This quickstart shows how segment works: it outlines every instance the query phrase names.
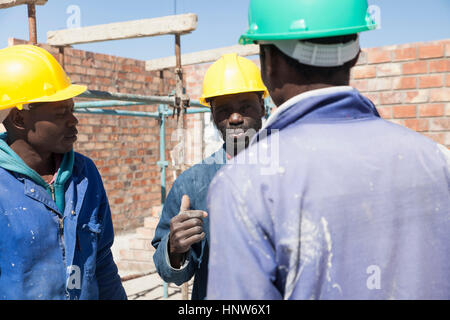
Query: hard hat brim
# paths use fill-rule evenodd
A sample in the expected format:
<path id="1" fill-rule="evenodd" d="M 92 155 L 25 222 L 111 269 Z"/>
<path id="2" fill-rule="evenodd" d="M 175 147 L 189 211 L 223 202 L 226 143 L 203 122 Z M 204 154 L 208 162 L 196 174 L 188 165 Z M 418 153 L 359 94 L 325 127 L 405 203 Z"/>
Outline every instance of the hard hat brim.
<path id="1" fill-rule="evenodd" d="M 87 86 L 81 85 L 75 85 L 73 84 L 64 89 L 60 90 L 54 94 L 49 96 L 40 97 L 40 98 L 28 101 L 27 103 L 48 102 L 52 102 L 61 101 L 73 98 L 81 94 L 87 90 Z"/>
<path id="2" fill-rule="evenodd" d="M 66 88 L 59 91 L 52 95 L 40 97 L 41 98 L 36 99 L 20 101 L 14 101 L 13 103 L 2 105 L 0 106 L 0 110 L 18 107 L 20 110 L 22 105 L 26 104 L 44 102 L 51 102 L 62 101 L 73 98 L 81 94 L 87 90 L 87 86 L 81 85 L 71 85 Z"/>
<path id="3" fill-rule="evenodd" d="M 248 31 L 240 36 L 239 43 L 242 45 L 253 44 L 259 41 L 276 40 L 290 40 L 294 39 L 303 40 L 316 38 L 320 38 L 338 36 L 346 35 L 351 34 L 355 34 L 360 32 L 367 31 L 375 29 L 378 26 L 374 23 L 370 25 L 365 25 L 353 27 L 336 29 L 313 31 L 285 32 L 287 33 L 255 33 Z"/>
<path id="4" fill-rule="evenodd" d="M 262 94 L 263 99 L 269 97 L 269 93 L 267 89 L 262 89 L 264 90 L 249 90 L 229 91 L 224 91 L 214 95 L 202 96 L 199 98 L 199 102 L 203 105 L 207 107 L 210 107 L 210 105 L 207 101 L 207 100 L 222 96 L 228 95 L 232 95 L 237 94 L 254 92 L 256 93 L 261 92 Z"/>

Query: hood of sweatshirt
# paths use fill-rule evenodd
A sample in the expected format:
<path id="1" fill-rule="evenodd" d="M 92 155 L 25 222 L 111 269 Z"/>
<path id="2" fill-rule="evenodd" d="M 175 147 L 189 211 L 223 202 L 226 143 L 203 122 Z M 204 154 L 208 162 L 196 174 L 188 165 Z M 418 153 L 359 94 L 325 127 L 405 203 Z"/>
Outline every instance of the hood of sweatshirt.
<path id="1" fill-rule="evenodd" d="M 48 184 L 37 172 L 32 169 L 11 149 L 7 143 L 7 133 L 0 134 L 0 167 L 12 172 L 18 173 L 27 177 L 34 181 L 37 184 L 45 188 L 50 194 L 54 193 L 54 198 L 57 206 L 61 213 L 64 213 L 65 200 L 64 186 L 72 174 L 74 159 L 74 154 L 73 150 L 64 154 L 62 160 L 61 164 L 58 170 L 56 178 L 52 185 Z"/>

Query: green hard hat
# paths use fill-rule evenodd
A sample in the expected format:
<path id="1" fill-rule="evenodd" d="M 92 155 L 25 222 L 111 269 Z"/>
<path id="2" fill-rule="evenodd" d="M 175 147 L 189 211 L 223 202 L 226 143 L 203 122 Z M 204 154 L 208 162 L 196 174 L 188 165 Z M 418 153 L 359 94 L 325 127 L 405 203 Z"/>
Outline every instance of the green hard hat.
<path id="1" fill-rule="evenodd" d="M 263 41 L 318 38 L 338 36 L 358 33 L 364 31 L 375 29 L 376 25 L 368 11 L 368 7 L 367 0 L 254 0 L 250 0 L 248 19 L 249 21 L 249 28 L 247 32 L 242 35 L 239 41 L 242 44 L 248 44 L 257 41 Z"/>

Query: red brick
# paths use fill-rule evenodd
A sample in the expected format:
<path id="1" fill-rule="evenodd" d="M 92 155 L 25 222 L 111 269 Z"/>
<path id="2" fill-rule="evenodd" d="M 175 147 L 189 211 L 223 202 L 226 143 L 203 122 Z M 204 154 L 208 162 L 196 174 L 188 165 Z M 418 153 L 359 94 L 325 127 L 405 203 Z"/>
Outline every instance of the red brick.
<path id="1" fill-rule="evenodd" d="M 417 49 L 416 47 L 413 47 L 409 48 L 403 48 L 394 50 L 393 54 L 394 58 L 393 60 L 396 61 L 411 60 L 415 60 L 417 57 Z"/>
<path id="2" fill-rule="evenodd" d="M 391 60 L 391 51 L 383 49 L 377 48 L 371 48 L 369 49 L 368 50 L 368 63 L 370 64 L 374 64 L 386 62 L 390 62 Z"/>
<path id="3" fill-rule="evenodd" d="M 446 117 L 444 118 L 434 118 L 430 120 L 430 131 L 446 131 L 450 130 L 450 118 Z"/>
<path id="4" fill-rule="evenodd" d="M 376 108 L 382 118 L 387 119 L 391 119 L 392 117 L 392 107 L 390 106 L 376 106 Z"/>
<path id="5" fill-rule="evenodd" d="M 424 105 L 420 105 L 419 108 L 419 116 L 422 117 L 434 117 L 443 116 L 444 114 L 444 104 L 426 104 Z"/>
<path id="6" fill-rule="evenodd" d="M 427 119 L 405 119 L 404 122 L 404 126 L 408 127 L 409 128 L 418 132 L 421 132 L 428 131 L 429 127 L 429 120 Z"/>
<path id="7" fill-rule="evenodd" d="M 364 65 L 360 66 L 355 66 L 352 70 L 352 77 L 355 79 L 370 78 L 374 78 L 376 75 L 376 67 L 371 65 Z"/>
<path id="8" fill-rule="evenodd" d="M 428 102 L 428 100 L 429 94 L 427 90 L 419 90 L 415 91 L 410 91 L 406 92 L 404 100 L 405 103 L 421 103 Z M 430 100 L 433 101 L 433 99 Z"/>
<path id="9" fill-rule="evenodd" d="M 446 72 L 450 72 L 450 59 L 439 59 L 441 60 L 437 60 L 429 61 L 429 72 L 431 73 Z"/>
<path id="10" fill-rule="evenodd" d="M 427 88 L 438 87 L 442 87 L 443 83 L 443 76 L 441 75 L 434 75 L 430 76 L 423 76 L 419 77 L 419 88 Z"/>
<path id="11" fill-rule="evenodd" d="M 431 90 L 430 97 L 430 102 L 449 102 L 450 100 L 450 88 L 442 88 L 438 89 L 429 89 Z"/>
<path id="12" fill-rule="evenodd" d="M 416 61 L 414 62 L 407 62 L 402 65 L 402 68 L 403 74 L 416 74 L 427 73 L 427 62 L 425 61 Z"/>
<path id="13" fill-rule="evenodd" d="M 394 92 L 390 91 L 392 92 L 381 92 L 380 95 L 380 103 L 383 105 L 387 105 L 398 104 L 402 103 L 404 94 L 403 92 Z"/>
<path id="14" fill-rule="evenodd" d="M 419 46 L 419 58 L 423 59 L 434 58 L 443 57 L 444 55 L 444 48 L 443 44 L 438 44 L 434 45 L 423 45 Z"/>
<path id="15" fill-rule="evenodd" d="M 449 87 L 450 87 L 450 74 L 447 74 L 446 77 L 446 86 Z"/>
<path id="16" fill-rule="evenodd" d="M 368 84 L 367 80 L 351 80 L 350 82 L 350 86 L 351 86 L 358 90 L 362 92 L 364 92 L 368 90 Z"/>
<path id="17" fill-rule="evenodd" d="M 390 90 L 392 89 L 393 79 L 390 77 L 385 77 L 383 78 L 378 78 L 368 79 L 368 91 L 381 91 Z"/>
<path id="18" fill-rule="evenodd" d="M 384 64 L 380 64 L 376 66 L 376 73 L 377 77 L 381 77 L 388 76 L 398 75 L 402 74 L 402 71 L 401 64 L 397 63 L 388 63 Z"/>
<path id="19" fill-rule="evenodd" d="M 124 203 L 124 199 L 122 198 L 115 198 L 113 203 L 116 204 L 120 204 Z"/>
<path id="20" fill-rule="evenodd" d="M 404 105 L 400 106 L 394 106 L 393 109 L 393 118 L 415 118 L 417 115 L 417 106 L 415 105 Z"/>
<path id="21" fill-rule="evenodd" d="M 417 88 L 417 78 L 415 77 L 400 77 L 393 80 L 393 88 L 394 90 L 409 89 L 413 89 Z"/>

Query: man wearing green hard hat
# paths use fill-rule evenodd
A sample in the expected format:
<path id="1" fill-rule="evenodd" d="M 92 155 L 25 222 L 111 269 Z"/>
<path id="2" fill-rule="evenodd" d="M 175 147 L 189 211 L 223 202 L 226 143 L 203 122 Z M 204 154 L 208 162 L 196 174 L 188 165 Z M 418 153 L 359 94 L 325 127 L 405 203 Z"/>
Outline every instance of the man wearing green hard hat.
<path id="1" fill-rule="evenodd" d="M 249 10 L 249 30 L 241 36 L 240 43 L 259 43 L 262 78 L 278 109 L 268 120 L 246 150 L 236 157 L 239 164 L 219 172 L 209 188 L 211 246 L 207 299 L 450 299 L 450 288 L 448 277 L 450 266 L 450 158 L 447 150 L 426 137 L 406 128 L 381 119 L 373 103 L 349 85 L 350 71 L 357 61 L 360 52 L 358 33 L 376 28 L 368 12 L 367 0 L 251 0 Z M 255 165 L 246 165 L 240 160 L 262 149 L 279 149 L 276 159 Z M 272 166 L 275 161 L 278 170 L 263 171 Z"/>

